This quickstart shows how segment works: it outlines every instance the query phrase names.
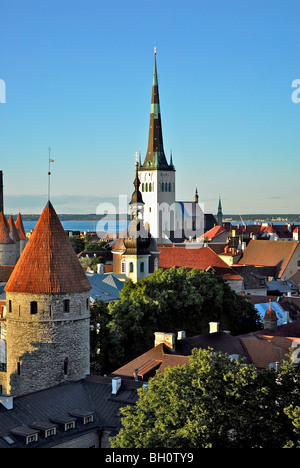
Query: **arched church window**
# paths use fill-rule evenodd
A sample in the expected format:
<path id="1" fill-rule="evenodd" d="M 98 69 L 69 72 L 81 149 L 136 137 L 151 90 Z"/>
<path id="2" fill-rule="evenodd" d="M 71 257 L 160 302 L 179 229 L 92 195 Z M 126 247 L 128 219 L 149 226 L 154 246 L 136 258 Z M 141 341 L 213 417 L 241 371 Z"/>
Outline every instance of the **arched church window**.
<path id="1" fill-rule="evenodd" d="M 141 262 L 140 267 L 140 272 L 143 273 L 144 273 L 145 268 L 144 267 L 144 262 Z"/>
<path id="2" fill-rule="evenodd" d="M 129 267 L 129 272 L 132 273 L 134 272 L 134 266 L 133 262 L 130 262 Z"/>
<path id="3" fill-rule="evenodd" d="M 172 189 L 171 188 L 171 183 L 169 183 L 169 191 L 170 193 Z"/>
<path id="4" fill-rule="evenodd" d="M 142 182 L 142 192 L 144 192 L 145 186 L 144 182 L 143 184 Z"/>
<path id="5" fill-rule="evenodd" d="M 162 183 L 161 186 L 161 191 L 164 192 L 164 183 Z"/>
<path id="6" fill-rule="evenodd" d="M 149 183 L 149 192 L 152 192 L 152 185 L 153 184 Z"/>
<path id="7" fill-rule="evenodd" d="M 145 190 L 147 193 L 148 191 L 148 183 L 146 183 Z"/>
<path id="8" fill-rule="evenodd" d="M 169 191 L 168 190 L 168 185 L 169 184 L 165 183 L 165 192 Z"/>

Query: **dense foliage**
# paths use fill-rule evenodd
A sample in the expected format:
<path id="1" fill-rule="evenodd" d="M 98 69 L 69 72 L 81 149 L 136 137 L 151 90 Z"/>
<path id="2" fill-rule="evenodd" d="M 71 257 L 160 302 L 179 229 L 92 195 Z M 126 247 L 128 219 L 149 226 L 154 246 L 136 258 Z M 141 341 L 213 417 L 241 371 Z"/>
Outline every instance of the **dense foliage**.
<path id="1" fill-rule="evenodd" d="M 208 333 L 208 324 L 212 321 L 220 322 L 222 329 L 229 330 L 233 335 L 245 333 L 258 329 L 260 325 L 259 319 L 255 309 L 245 298 L 237 295 L 223 279 L 211 274 L 185 268 L 173 268 L 166 270 L 158 270 L 151 275 L 135 284 L 128 280 L 122 291 L 120 300 L 105 307 L 95 305 L 92 320 L 97 321 L 101 328 L 98 346 L 102 351 L 98 357 L 102 373 L 108 373 L 116 369 L 154 346 L 154 332 L 159 331 L 172 332 L 176 334 L 181 330 L 185 330 L 188 337 Z"/>
<path id="2" fill-rule="evenodd" d="M 227 355 L 206 350 L 194 350 L 188 365 L 167 369 L 149 382 L 149 389 L 139 389 L 139 399 L 135 405 L 122 409 L 122 420 L 123 428 L 112 441 L 112 448 L 285 448 L 296 447 L 299 439 L 300 403 L 300 370 L 291 363 L 285 363 L 278 372 L 270 369 L 260 372 L 255 367 L 247 365 L 243 360 L 233 360 Z"/>

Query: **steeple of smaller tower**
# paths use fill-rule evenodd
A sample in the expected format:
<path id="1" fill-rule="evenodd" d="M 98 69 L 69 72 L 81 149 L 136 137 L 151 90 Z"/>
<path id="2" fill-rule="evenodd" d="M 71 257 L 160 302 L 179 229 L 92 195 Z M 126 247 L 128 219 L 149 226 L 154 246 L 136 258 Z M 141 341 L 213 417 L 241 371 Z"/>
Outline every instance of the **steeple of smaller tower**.
<path id="1" fill-rule="evenodd" d="M 139 169 L 163 169 L 172 170 L 173 166 L 168 164 L 164 150 L 162 130 L 161 116 L 158 83 L 156 57 L 156 47 L 154 50 L 154 66 L 152 88 L 152 94 L 150 118 L 148 145 L 147 154 L 143 166 Z"/>
<path id="2" fill-rule="evenodd" d="M 198 203 L 199 201 L 199 199 L 197 187 L 196 185 L 195 194 L 195 203 Z"/>
<path id="3" fill-rule="evenodd" d="M 219 196 L 219 200 L 218 209 L 217 217 L 218 225 L 221 225 L 223 220 L 222 205 L 221 200 L 221 196 Z"/>

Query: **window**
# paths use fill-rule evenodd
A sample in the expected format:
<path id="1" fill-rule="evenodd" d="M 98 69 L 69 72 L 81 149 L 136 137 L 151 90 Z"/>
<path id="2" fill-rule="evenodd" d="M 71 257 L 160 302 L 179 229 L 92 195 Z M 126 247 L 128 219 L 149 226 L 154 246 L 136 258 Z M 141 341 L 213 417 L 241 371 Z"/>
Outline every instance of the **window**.
<path id="1" fill-rule="evenodd" d="M 169 183 L 169 192 L 171 192 L 171 183 Z"/>
<path id="2" fill-rule="evenodd" d="M 140 267 L 140 272 L 143 273 L 144 273 L 145 268 L 144 267 L 144 262 L 141 262 Z"/>
<path id="3" fill-rule="evenodd" d="M 168 185 L 169 184 L 165 183 L 165 192 L 169 191 L 168 190 Z"/>
<path id="4" fill-rule="evenodd" d="M 148 183 L 146 183 L 145 190 L 147 193 L 148 191 Z"/>
<path id="5" fill-rule="evenodd" d="M 17 375 L 19 375 L 20 377 L 21 373 L 21 366 L 19 361 L 17 364 Z"/>
<path id="6" fill-rule="evenodd" d="M 131 273 L 135 272 L 134 271 L 134 266 L 133 262 L 130 262 L 129 267 L 130 274 Z"/>
<path id="7" fill-rule="evenodd" d="M 149 187 L 149 192 L 152 192 L 152 185 L 150 182 Z"/>
<path id="8" fill-rule="evenodd" d="M 69 313 L 70 311 L 70 300 L 68 299 L 66 300 L 64 300 L 64 311 L 65 313 Z"/>
<path id="9" fill-rule="evenodd" d="M 121 272 L 124 273 L 126 272 L 126 265 L 125 261 L 122 261 L 121 266 Z"/>
<path id="10" fill-rule="evenodd" d="M 162 183 L 161 186 L 161 191 L 164 192 L 164 183 Z"/>
<path id="11" fill-rule="evenodd" d="M 68 375 L 69 365 L 69 360 L 67 357 L 64 361 L 64 375 L 66 376 Z"/>
<path id="12" fill-rule="evenodd" d="M 10 314 L 12 311 L 12 302 L 13 301 L 9 300 L 9 308 L 8 306 L 9 309 Z"/>
<path id="13" fill-rule="evenodd" d="M 89 310 L 89 300 L 87 297 L 86 302 L 86 309 Z"/>
<path id="14" fill-rule="evenodd" d="M 145 188 L 145 184 L 143 182 L 142 184 L 142 192 L 144 192 Z"/>
<path id="15" fill-rule="evenodd" d="M 30 304 L 30 314 L 33 315 L 37 314 L 38 310 L 38 305 L 36 301 L 32 301 Z"/>

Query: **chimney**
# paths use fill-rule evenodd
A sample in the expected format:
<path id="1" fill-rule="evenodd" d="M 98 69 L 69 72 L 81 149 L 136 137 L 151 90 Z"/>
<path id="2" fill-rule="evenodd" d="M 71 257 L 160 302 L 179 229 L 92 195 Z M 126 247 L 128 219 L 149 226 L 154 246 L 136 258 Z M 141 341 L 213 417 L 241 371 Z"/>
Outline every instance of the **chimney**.
<path id="1" fill-rule="evenodd" d="M 155 341 L 154 346 L 157 346 L 162 343 L 169 347 L 171 350 L 175 351 L 175 335 L 174 333 L 156 332 L 155 333 Z"/>
<path id="2" fill-rule="evenodd" d="M 186 332 L 184 331 L 178 331 L 177 338 L 177 340 L 181 340 L 186 338 Z"/>
<path id="3" fill-rule="evenodd" d="M 100 274 L 104 274 L 104 265 L 103 263 L 99 263 L 98 265 L 97 263 L 97 273 Z"/>
<path id="4" fill-rule="evenodd" d="M 121 386 L 122 381 L 120 377 L 114 377 L 112 380 L 112 395 L 117 395 L 118 392 Z"/>
<path id="5" fill-rule="evenodd" d="M 215 333 L 220 331 L 220 323 L 218 322 L 209 322 L 209 333 Z"/>
<path id="6" fill-rule="evenodd" d="M 0 404 L 1 404 L 8 410 L 14 409 L 13 408 L 13 396 L 7 395 L 0 395 Z"/>
<path id="7" fill-rule="evenodd" d="M 2 211 L 4 215 L 4 204 L 3 187 L 3 173 L 4 172 L 0 171 L 0 214 Z"/>

